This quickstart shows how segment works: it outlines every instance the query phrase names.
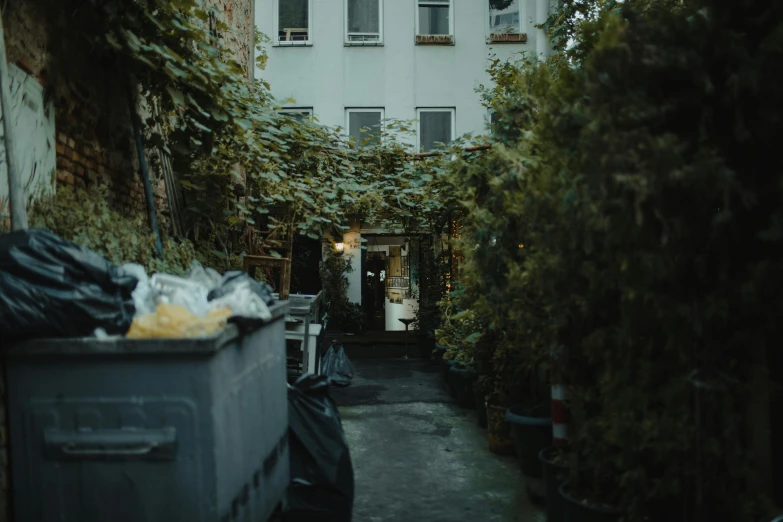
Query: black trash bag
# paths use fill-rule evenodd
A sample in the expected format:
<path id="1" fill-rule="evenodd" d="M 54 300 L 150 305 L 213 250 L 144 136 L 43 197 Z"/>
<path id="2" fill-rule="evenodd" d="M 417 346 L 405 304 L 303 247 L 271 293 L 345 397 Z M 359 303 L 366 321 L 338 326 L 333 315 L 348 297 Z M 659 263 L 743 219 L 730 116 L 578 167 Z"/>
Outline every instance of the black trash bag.
<path id="1" fill-rule="evenodd" d="M 352 364 L 346 354 L 343 346 L 335 342 L 328 348 L 326 353 L 322 356 L 321 363 L 321 374 L 330 378 L 331 384 L 337 387 L 346 387 L 351 384 L 352 379 L 354 375 L 354 369 Z"/>
<path id="2" fill-rule="evenodd" d="M 209 301 L 218 299 L 232 293 L 236 288 L 248 285 L 253 293 L 257 294 L 268 305 L 274 301 L 272 288 L 267 284 L 257 281 L 244 272 L 238 271 L 230 271 L 223 275 L 219 286 L 211 291 L 208 296 Z"/>
<path id="3" fill-rule="evenodd" d="M 299 378 L 289 389 L 288 395 L 289 407 L 289 431 L 291 483 L 288 490 L 287 505 L 284 517 L 284 522 L 351 522 L 354 497 L 354 478 L 351 457 L 337 408 L 329 393 L 329 381 L 327 377 L 308 374 Z"/>
<path id="4" fill-rule="evenodd" d="M 135 312 L 132 293 L 139 281 L 96 253 L 67 241 L 48 231 L 33 229 L 24 231 L 18 231 L 0 236 L 0 344 L 36 338 L 91 336 L 96 328 L 104 328 L 108 334 L 125 334 L 130 326 Z"/>

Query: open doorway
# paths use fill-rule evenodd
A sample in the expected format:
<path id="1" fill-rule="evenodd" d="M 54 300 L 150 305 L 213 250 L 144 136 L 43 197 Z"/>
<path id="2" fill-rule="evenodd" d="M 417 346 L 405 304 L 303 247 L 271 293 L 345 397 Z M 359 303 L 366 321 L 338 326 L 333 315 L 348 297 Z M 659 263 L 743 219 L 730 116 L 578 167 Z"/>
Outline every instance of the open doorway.
<path id="1" fill-rule="evenodd" d="M 367 317 L 370 330 L 381 331 L 404 330 L 404 325 L 398 319 L 414 317 L 417 309 L 417 292 L 415 280 L 415 274 L 418 264 L 418 247 L 418 241 L 412 242 L 410 238 L 402 236 L 378 235 L 366 234 L 362 236 L 366 240 L 362 271 L 363 278 L 362 303 Z"/>

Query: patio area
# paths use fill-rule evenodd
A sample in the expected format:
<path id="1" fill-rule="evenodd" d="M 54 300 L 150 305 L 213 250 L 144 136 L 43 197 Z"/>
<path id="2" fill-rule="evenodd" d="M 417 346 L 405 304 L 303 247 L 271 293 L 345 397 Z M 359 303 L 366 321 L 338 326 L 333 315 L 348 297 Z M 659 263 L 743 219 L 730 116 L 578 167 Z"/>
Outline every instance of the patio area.
<path id="1" fill-rule="evenodd" d="M 426 361 L 393 359 L 354 360 L 356 375 L 350 387 L 334 391 L 333 395 L 339 406 L 354 465 L 356 490 L 354 520 L 364 522 L 385 522 L 426 520 L 430 522 L 452 522 L 466 520 L 480 520 L 488 522 L 536 522 L 545 520 L 544 510 L 530 504 L 525 493 L 524 479 L 514 458 L 496 456 L 487 449 L 487 432 L 477 425 L 476 412 L 458 408 L 441 384 L 440 367 Z"/>

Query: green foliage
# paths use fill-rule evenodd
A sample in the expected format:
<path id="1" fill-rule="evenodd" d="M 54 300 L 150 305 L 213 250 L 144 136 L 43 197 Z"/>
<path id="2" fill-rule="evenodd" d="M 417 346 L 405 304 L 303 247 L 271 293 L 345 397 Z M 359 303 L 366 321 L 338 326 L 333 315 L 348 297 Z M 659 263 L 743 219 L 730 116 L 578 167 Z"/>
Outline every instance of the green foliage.
<path id="1" fill-rule="evenodd" d="M 580 486 L 585 498 L 623 507 L 630 522 L 663 518 L 759 520 L 763 504 L 753 483 L 755 449 L 744 436 L 749 427 L 768 421 L 748 414 L 747 403 L 764 399 L 750 394 L 752 364 L 766 360 L 781 343 L 781 325 L 769 319 L 783 312 L 778 288 L 783 281 L 781 157 L 775 148 L 781 130 L 781 93 L 774 80 L 781 72 L 782 7 L 746 0 L 726 9 L 716 2 L 701 0 L 674 7 L 668 2 L 627 1 L 617 9 L 606 3 L 576 27 L 577 46 L 544 64 L 494 65 L 499 90 L 486 91 L 485 101 L 515 123 L 495 128 L 493 150 L 479 159 L 457 162 L 451 172 L 465 207 L 461 240 L 466 261 L 460 276 L 471 311 L 499 335 L 493 356 L 495 380 L 508 391 L 524 368 L 549 367 L 570 384 L 578 423 L 573 442 L 583 465 L 593 472 L 593 480 Z M 697 488 L 707 501 L 694 502 Z"/>
<path id="2" fill-rule="evenodd" d="M 331 324 L 339 330 L 354 333 L 359 333 L 364 331 L 366 327 L 366 317 L 360 304 L 350 302 L 347 295 L 348 282 L 347 274 L 353 271 L 350 259 L 342 255 L 332 254 L 322 261 L 320 270 L 323 290 L 327 311 L 327 324 Z"/>
<path id="3" fill-rule="evenodd" d="M 56 195 L 48 199 L 39 199 L 33 205 L 29 217 L 30 227 L 47 229 L 79 245 L 99 253 L 115 264 L 136 263 L 144 266 L 148 273 L 165 272 L 184 276 L 190 264 L 196 257 L 196 252 L 188 240 L 178 241 L 168 239 L 164 241 L 164 259 L 158 259 L 155 255 L 155 240 L 149 229 L 143 211 L 131 216 L 116 211 L 111 205 L 106 188 L 93 188 L 85 191 L 59 186 Z"/>
<path id="4" fill-rule="evenodd" d="M 435 332 L 437 343 L 449 349 L 445 358 L 450 359 L 455 359 L 467 367 L 474 368 L 482 362 L 476 357 L 479 353 L 479 347 L 486 334 L 486 326 L 480 320 L 474 310 L 460 308 L 459 299 L 463 290 L 457 289 L 440 301 L 441 319 L 439 327 Z"/>
<path id="5" fill-rule="evenodd" d="M 415 282 L 418 288 L 418 307 L 412 329 L 417 331 L 420 336 L 419 343 L 427 341 L 434 344 L 437 340 L 434 333 L 441 323 L 441 311 L 439 304 L 445 293 L 449 268 L 448 250 L 439 245 L 422 242 L 422 261 L 416 273 Z"/>
<path id="6" fill-rule="evenodd" d="M 174 166 L 185 193 L 185 220 L 188 236 L 206 250 L 223 252 L 229 265 L 233 256 L 258 250 L 272 254 L 294 233 L 320 239 L 357 215 L 393 229 L 428 230 L 439 217 L 443 206 L 445 161 L 440 155 L 413 160 L 411 148 L 401 138 L 414 130 L 409 122 L 386 122 L 383 140 L 360 148 L 346 141 L 341 131 L 280 114 L 265 81 L 246 78 L 247 63 L 234 61 L 226 45 L 235 35 L 197 0 L 97 0 L 87 5 L 81 0 L 31 0 L 50 24 L 52 59 L 58 85 L 75 83 L 88 77 L 92 64 L 100 63 L 104 82 L 112 84 L 119 96 L 107 96 L 104 111 L 121 119 L 128 88 L 139 86 L 145 100 L 160 107 L 164 116 L 147 120 L 147 146 L 162 148 L 174 154 Z M 262 68 L 267 61 L 262 45 L 270 40 L 256 32 L 254 42 L 262 50 L 258 64 Z M 82 68 L 72 67 L 74 61 L 81 61 Z M 73 76 L 72 69 L 83 72 Z"/>

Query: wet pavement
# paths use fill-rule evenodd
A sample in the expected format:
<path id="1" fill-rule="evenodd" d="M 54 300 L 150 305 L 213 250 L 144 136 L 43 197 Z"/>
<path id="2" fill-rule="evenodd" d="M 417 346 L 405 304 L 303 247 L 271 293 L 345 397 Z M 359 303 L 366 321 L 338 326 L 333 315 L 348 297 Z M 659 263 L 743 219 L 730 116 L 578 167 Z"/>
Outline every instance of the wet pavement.
<path id="1" fill-rule="evenodd" d="M 514 458 L 496 456 L 487 449 L 486 431 L 478 426 L 476 412 L 459 408 L 443 388 L 440 367 L 425 361 L 388 360 L 353 360 L 357 374 L 351 386 L 333 393 L 340 409 L 354 464 L 356 491 L 354 522 L 451 522 L 468 521 L 497 522 L 545 522 L 545 516 L 541 508 L 531 505 L 525 493 L 524 479 Z"/>

